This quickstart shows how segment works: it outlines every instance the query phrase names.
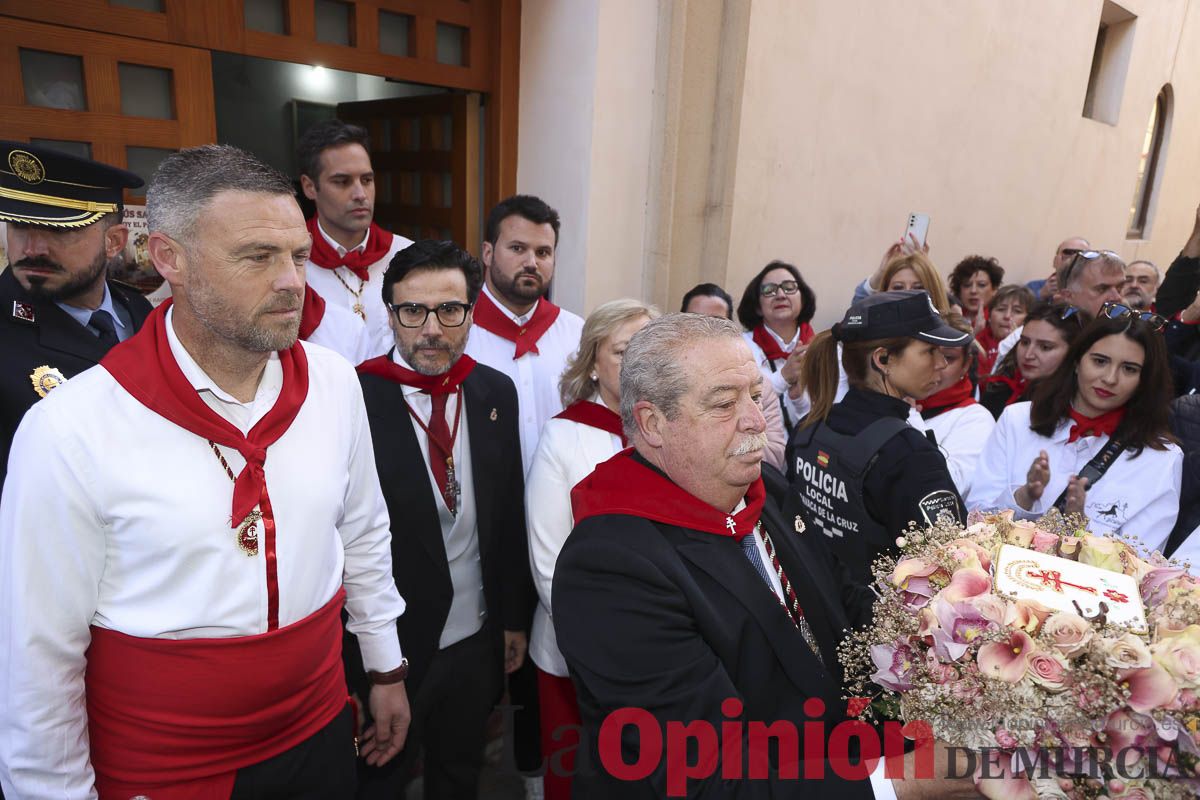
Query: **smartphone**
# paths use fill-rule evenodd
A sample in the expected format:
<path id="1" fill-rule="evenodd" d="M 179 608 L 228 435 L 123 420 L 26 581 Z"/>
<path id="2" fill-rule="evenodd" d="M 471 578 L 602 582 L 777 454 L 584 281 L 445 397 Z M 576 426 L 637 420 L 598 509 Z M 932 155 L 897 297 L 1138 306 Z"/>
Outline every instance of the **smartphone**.
<path id="1" fill-rule="evenodd" d="M 925 247 L 930 222 L 930 218 L 928 214 L 915 212 L 908 215 L 907 224 L 902 239 L 907 245 L 910 241 L 910 236 L 916 240 L 918 246 Z"/>

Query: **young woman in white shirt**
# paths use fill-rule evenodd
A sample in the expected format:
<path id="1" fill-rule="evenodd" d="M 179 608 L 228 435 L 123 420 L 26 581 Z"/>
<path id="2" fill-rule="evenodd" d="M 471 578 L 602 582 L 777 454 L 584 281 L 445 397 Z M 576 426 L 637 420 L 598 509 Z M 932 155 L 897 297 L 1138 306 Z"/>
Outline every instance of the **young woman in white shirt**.
<path id="1" fill-rule="evenodd" d="M 995 424 L 991 414 L 974 399 L 973 372 L 981 349 L 974 341 L 966 346 L 940 348 L 947 363 L 934 393 L 920 401 L 920 412 L 925 429 L 933 432 L 938 446 L 945 458 L 952 478 L 962 496 L 967 496 L 976 461 Z M 941 315 L 948 325 L 967 334 L 972 334 L 972 324 L 962 314 L 949 313 Z"/>
<path id="2" fill-rule="evenodd" d="M 1064 361 L 1072 343 L 1090 320 L 1090 316 L 1076 307 L 1063 303 L 1039 303 L 1030 310 L 1023 323 L 1019 342 L 1003 358 L 992 374 L 980 370 L 979 402 L 997 419 L 1005 408 L 1015 403 L 1030 400 L 1035 383 L 1052 375 Z"/>
<path id="3" fill-rule="evenodd" d="M 566 725 L 581 725 L 578 709 L 564 658 L 558 648 L 551 610 L 551 595 L 556 559 L 574 525 L 570 494 L 574 486 L 601 463 L 625 448 L 619 413 L 619 378 L 622 356 L 630 338 L 660 312 L 655 307 L 630 299 L 610 301 L 596 308 L 583 325 L 579 350 L 570 358 L 558 384 L 565 410 L 544 424 L 526 481 L 525 502 L 531 569 L 538 596 L 528 654 L 537 667 L 543 755 L 548 759 L 557 751 L 575 747 L 571 741 L 553 736 Z M 566 800 L 570 795 L 570 778 L 548 770 L 544 777 L 545 800 Z M 557 755 L 550 763 L 564 760 L 564 755 Z"/>
<path id="4" fill-rule="evenodd" d="M 1156 314 L 1133 312 L 1120 304 L 1106 303 L 1101 312 L 1075 339 L 1062 365 L 1038 386 L 1032 402 L 1015 403 L 1004 411 L 978 460 L 968 499 L 969 508 L 1014 509 L 1019 518 L 1037 518 L 1056 505 L 1066 512 L 1083 512 L 1088 518 L 1093 533 L 1119 532 L 1140 538 L 1144 544 L 1157 548 L 1166 540 L 1178 514 L 1183 456 L 1169 431 L 1168 414 L 1172 388 L 1167 352 L 1159 332 L 1165 321 Z M 1092 481 L 1079 475 L 1112 441 L 1121 449 L 1106 471 Z"/>

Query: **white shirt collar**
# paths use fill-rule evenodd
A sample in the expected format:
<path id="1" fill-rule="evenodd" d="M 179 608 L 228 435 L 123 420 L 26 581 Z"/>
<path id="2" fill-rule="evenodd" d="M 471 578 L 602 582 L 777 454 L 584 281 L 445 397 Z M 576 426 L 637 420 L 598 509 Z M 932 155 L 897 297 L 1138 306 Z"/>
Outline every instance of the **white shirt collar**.
<path id="1" fill-rule="evenodd" d="M 179 339 L 173 328 L 173 307 L 167 310 L 166 321 L 166 335 L 172 354 L 188 382 L 200 393 L 208 392 L 223 403 L 232 404 L 248 408 L 267 392 L 272 391 L 277 395 L 282 385 L 282 369 L 277 351 L 271 353 L 256 391 L 256 399 L 248 403 L 241 402 L 220 387 L 197 363 Z"/>
<path id="2" fill-rule="evenodd" d="M 400 354 L 398 348 L 393 347 L 391 356 L 393 363 L 415 372 L 411 366 Z M 423 393 L 421 389 L 407 384 L 402 384 L 402 390 L 405 397 L 407 398 L 414 395 Z"/>
<path id="3" fill-rule="evenodd" d="M 503 313 L 516 323 L 522 325 L 526 324 L 536 311 L 540 299 L 534 304 L 526 314 L 518 316 L 496 298 L 485 282 L 483 287 L 483 291 L 487 296 L 500 310 Z"/>
<path id="4" fill-rule="evenodd" d="M 781 345 L 782 350 L 789 352 L 798 344 L 800 336 L 800 329 L 798 325 L 796 332 L 790 341 L 785 341 L 768 326 L 764 322 L 763 327 L 770 336 Z"/>
<path id="5" fill-rule="evenodd" d="M 365 251 L 370 233 L 370 228 L 369 226 L 361 242 L 353 248 L 348 250 L 336 241 L 326 232 L 318 219 L 317 226 L 319 232 L 328 244 L 335 249 L 339 256 L 345 256 L 348 252 Z"/>

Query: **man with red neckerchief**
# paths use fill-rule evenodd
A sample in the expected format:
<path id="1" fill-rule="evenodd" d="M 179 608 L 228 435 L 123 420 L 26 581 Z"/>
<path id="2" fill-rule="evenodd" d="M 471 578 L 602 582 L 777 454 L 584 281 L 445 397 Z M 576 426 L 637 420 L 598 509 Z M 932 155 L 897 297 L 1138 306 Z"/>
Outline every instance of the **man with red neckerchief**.
<path id="1" fill-rule="evenodd" d="M 374 224 L 375 177 L 369 154 L 370 148 L 367 130 L 335 119 L 309 127 L 299 142 L 297 152 L 301 187 L 306 197 L 315 203 L 317 212 L 307 223 L 313 242 L 307 270 L 307 286 L 329 306 L 349 311 L 366 326 L 366 343 L 361 346 L 355 340 L 335 347 L 328 339 L 335 331 L 320 331 L 311 314 L 317 308 L 310 299 L 305 308 L 304 326 L 319 331 L 315 340 L 346 355 L 361 351 L 364 359 L 388 351 L 392 342 L 387 313 L 382 301 L 382 278 L 393 256 L 412 242 Z"/>
<path id="2" fill-rule="evenodd" d="M 560 224 L 558 213 L 539 198 L 527 195 L 517 195 L 500 202 L 488 215 L 481 257 L 485 268 L 485 285 L 473 312 L 474 326 L 465 351 L 477 361 L 505 373 L 514 383 L 519 399 L 522 463 L 528 472 L 544 422 L 564 410 L 557 385 L 568 360 L 578 347 L 583 324 L 581 317 L 555 305 L 544 297 L 553 279 Z"/>
<path id="3" fill-rule="evenodd" d="M 15 437 L 0 518 L 0 777 L 9 797 L 184 800 L 353 797 L 356 770 L 354 722 L 341 663 L 343 606 L 374 684 L 366 697 L 374 719 L 372 762 L 384 762 L 401 751 L 409 722 L 404 662 L 394 621 L 405 609 L 392 577 L 389 527 L 359 385 L 351 365 L 328 349 L 297 342 L 310 238 L 287 178 L 234 147 L 209 145 L 180 151 L 163 160 L 147 192 L 151 259 L 174 291 L 135 335 L 112 349 L 101 364 L 70 380 L 27 414 Z"/>
<path id="4" fill-rule="evenodd" d="M 859 781 L 844 780 L 824 764 L 824 779 L 803 781 L 809 720 L 820 720 L 826 738 L 845 713 L 837 646 L 845 629 L 863 622 L 869 613 L 871 593 L 850 586 L 822 543 L 805 534 L 793 507 L 783 512 L 766 490 L 760 471 L 767 436 L 759 401 L 763 377 L 740 330 L 730 320 L 675 313 L 650 322 L 629 341 L 621 367 L 621 417 L 633 447 L 601 464 L 571 492 L 576 525 L 557 559 L 552 592 L 555 631 L 576 688 L 592 772 L 574 776 L 574 799 L 665 797 L 668 770 L 679 770 L 682 758 L 696 764 L 695 752 L 667 754 L 639 725 L 610 726 L 600 735 L 606 718 L 619 709 L 645 709 L 665 735 L 668 725 L 710 724 L 723 738 L 719 753 L 699 756 L 713 770 L 705 777 L 686 781 L 688 798 L 811 797 L 816 798 L 947 797 L 974 796 L 972 781 L 888 781 L 881 762 Z M 799 748 L 789 756 L 801 759 L 800 780 L 780 776 L 779 767 L 789 754 L 770 754 L 769 777 L 745 778 L 747 722 L 791 721 L 801 731 Z M 604 765 L 637 765 L 638 781 L 616 778 Z M 743 778 L 726 780 L 727 769 Z"/>
<path id="5" fill-rule="evenodd" d="M 487 719 L 504 689 L 504 678 L 523 664 L 535 599 L 528 558 L 515 390 L 506 376 L 462 354 L 471 325 L 471 306 L 479 294 L 483 273 L 478 261 L 452 243 L 422 240 L 401 251 L 393 260 L 382 283 L 391 314 L 395 348 L 358 366 L 374 442 L 377 467 L 394 527 L 391 556 L 397 585 L 410 602 L 398 628 L 414 666 L 408 681 L 414 719 L 404 756 L 380 769 L 365 769 L 358 797 L 383 800 L 400 797 L 423 748 L 425 797 L 470 799 L 478 795 Z"/>

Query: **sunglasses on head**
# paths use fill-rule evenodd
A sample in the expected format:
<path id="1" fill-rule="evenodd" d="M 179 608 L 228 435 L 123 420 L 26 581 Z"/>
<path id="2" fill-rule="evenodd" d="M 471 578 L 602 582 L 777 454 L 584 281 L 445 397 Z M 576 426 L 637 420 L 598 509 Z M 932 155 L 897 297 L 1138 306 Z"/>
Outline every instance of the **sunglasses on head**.
<path id="1" fill-rule="evenodd" d="M 1074 254 L 1060 281 L 1060 287 L 1065 287 L 1069 285 L 1071 275 L 1081 260 L 1088 262 L 1104 257 L 1114 259 L 1124 267 L 1124 262 L 1118 254 L 1110 250 L 1084 250 L 1064 249 L 1063 254 L 1070 253 Z"/>
<path id="2" fill-rule="evenodd" d="M 1063 320 L 1073 319 L 1078 323 L 1081 328 L 1086 324 L 1085 316 L 1080 313 L 1081 309 L 1074 306 L 1067 306 L 1062 311 L 1059 318 Z"/>
<path id="3" fill-rule="evenodd" d="M 1136 310 L 1124 304 L 1109 300 L 1100 307 L 1099 316 L 1112 320 L 1135 319 L 1147 324 L 1155 332 L 1159 332 L 1167 325 L 1167 319 L 1161 315 L 1153 312 Z"/>

